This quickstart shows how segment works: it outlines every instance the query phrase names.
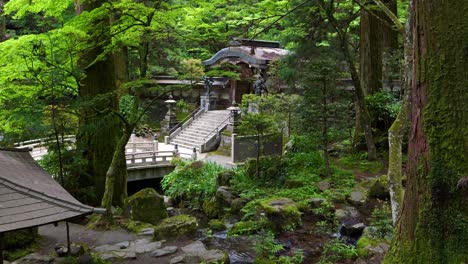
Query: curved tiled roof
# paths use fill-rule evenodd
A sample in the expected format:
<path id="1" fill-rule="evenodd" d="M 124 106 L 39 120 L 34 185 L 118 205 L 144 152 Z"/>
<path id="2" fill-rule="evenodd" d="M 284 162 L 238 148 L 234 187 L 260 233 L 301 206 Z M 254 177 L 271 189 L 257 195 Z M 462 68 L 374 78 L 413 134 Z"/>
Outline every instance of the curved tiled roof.
<path id="1" fill-rule="evenodd" d="M 82 204 L 71 195 L 60 185 L 43 169 L 34 161 L 27 150 L 9 149 L 0 149 L 0 233 L 30 227 L 38 226 L 92 213 L 94 208 Z"/>
<path id="2" fill-rule="evenodd" d="M 267 67 L 267 62 L 273 60 L 277 59 L 288 54 L 290 51 L 283 49 L 279 48 L 263 47 L 239 46 L 230 47 L 224 48 L 216 53 L 213 57 L 207 60 L 203 61 L 204 66 L 210 66 L 224 59 L 232 60 L 236 60 L 244 62 L 255 67 L 262 68 Z"/>

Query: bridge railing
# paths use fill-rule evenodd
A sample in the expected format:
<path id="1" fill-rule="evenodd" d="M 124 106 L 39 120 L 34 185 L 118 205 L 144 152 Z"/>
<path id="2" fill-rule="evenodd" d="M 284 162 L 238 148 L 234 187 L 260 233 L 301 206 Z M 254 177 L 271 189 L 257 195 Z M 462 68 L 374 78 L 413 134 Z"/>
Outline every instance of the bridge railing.
<path id="1" fill-rule="evenodd" d="M 154 165 L 159 163 L 170 162 L 173 158 L 178 157 L 185 159 L 196 159 L 196 152 L 191 154 L 187 153 L 180 152 L 176 149 L 172 151 L 154 151 L 142 152 L 130 153 L 126 154 L 126 162 L 128 167 L 141 166 L 150 165 Z"/>
<path id="2" fill-rule="evenodd" d="M 157 152 L 158 150 L 158 142 L 156 141 L 152 141 L 154 142 L 129 142 L 127 143 L 125 152 L 128 153 L 148 152 Z"/>

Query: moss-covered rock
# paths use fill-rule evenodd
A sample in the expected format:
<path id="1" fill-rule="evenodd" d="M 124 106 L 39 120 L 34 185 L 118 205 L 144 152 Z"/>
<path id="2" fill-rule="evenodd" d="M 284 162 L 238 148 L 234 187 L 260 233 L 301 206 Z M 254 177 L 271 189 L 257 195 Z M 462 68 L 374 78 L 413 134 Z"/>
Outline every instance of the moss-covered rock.
<path id="1" fill-rule="evenodd" d="M 164 197 L 157 193 L 154 189 L 150 188 L 146 188 L 138 192 L 127 199 L 126 203 L 129 208 L 130 216 L 132 220 L 150 223 L 155 225 L 159 223 L 164 219 L 168 217 L 166 209 L 164 202 Z"/>
<path id="2" fill-rule="evenodd" d="M 385 200 L 383 199 L 388 200 L 390 197 L 387 180 L 387 176 L 386 175 L 382 175 L 374 180 L 371 185 L 369 190 L 368 195 L 371 198 L 375 198 Z"/>
<path id="3" fill-rule="evenodd" d="M 154 238 L 156 240 L 169 239 L 173 240 L 182 237 L 194 237 L 196 233 L 198 227 L 197 218 L 187 215 L 179 215 L 164 219 L 159 225 L 155 227 Z"/>
<path id="4" fill-rule="evenodd" d="M 268 219 L 271 223 L 271 225 L 275 231 L 280 232 L 290 230 L 302 225 L 301 217 L 301 213 L 298 208 L 295 202 L 288 198 L 271 198 L 260 202 L 261 211 L 262 210 Z"/>
<path id="5" fill-rule="evenodd" d="M 234 171 L 223 171 L 217 175 L 216 182 L 216 187 L 218 188 L 221 186 L 230 186 L 230 182 L 233 177 L 234 179 L 235 173 Z"/>
<path id="6" fill-rule="evenodd" d="M 208 199 L 210 200 L 205 200 L 202 205 L 202 209 L 205 214 L 210 218 L 216 218 L 219 214 L 220 211 L 218 207 L 217 202 L 216 200 Z"/>
<path id="7" fill-rule="evenodd" d="M 258 232 L 263 228 L 266 226 L 264 221 L 257 221 L 249 220 L 247 221 L 242 221 L 238 222 L 231 227 L 228 231 L 228 236 L 239 235 L 247 235 L 254 234 Z"/>
<path id="8" fill-rule="evenodd" d="M 231 212 L 235 213 L 240 212 L 240 211 L 248 202 L 248 200 L 244 198 L 237 198 L 233 200 L 231 206 Z"/>
<path id="9" fill-rule="evenodd" d="M 226 226 L 223 221 L 215 219 L 213 219 L 208 222 L 208 226 L 209 226 L 211 230 L 218 231 L 225 230 L 226 228 Z"/>

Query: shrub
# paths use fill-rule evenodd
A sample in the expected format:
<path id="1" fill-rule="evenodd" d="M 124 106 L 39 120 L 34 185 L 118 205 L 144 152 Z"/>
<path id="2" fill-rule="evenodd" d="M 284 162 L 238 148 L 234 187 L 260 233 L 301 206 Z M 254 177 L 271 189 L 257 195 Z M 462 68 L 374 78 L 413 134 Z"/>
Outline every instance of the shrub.
<path id="1" fill-rule="evenodd" d="M 201 161 L 189 162 L 178 160 L 174 162 L 177 166 L 173 172 L 165 176 L 161 183 L 162 187 L 166 194 L 176 199 L 185 200 L 189 201 L 192 208 L 202 208 L 202 205 L 205 200 L 210 200 L 214 198 L 216 193 L 216 178 L 219 173 L 224 170 L 224 168 L 212 162 L 205 163 Z"/>
<path id="2" fill-rule="evenodd" d="M 385 203 L 381 203 L 379 207 L 372 212 L 369 227 L 369 235 L 374 238 L 389 239 L 393 232 L 391 212 L 389 205 Z"/>
<path id="3" fill-rule="evenodd" d="M 257 163 L 256 159 L 250 159 L 246 161 L 245 169 L 246 173 L 250 178 L 254 179 L 258 186 L 279 186 L 285 183 L 286 177 L 286 170 L 287 166 L 286 161 L 282 156 L 267 156 L 265 157 L 261 157 L 259 161 L 259 173 L 258 178 L 256 174 L 257 167 Z"/>
<path id="4" fill-rule="evenodd" d="M 358 256 L 356 248 L 345 243 L 339 239 L 335 239 L 326 243 L 324 246 L 321 258 L 319 263 L 321 264 L 330 263 L 334 263 L 340 261 L 355 259 Z"/>

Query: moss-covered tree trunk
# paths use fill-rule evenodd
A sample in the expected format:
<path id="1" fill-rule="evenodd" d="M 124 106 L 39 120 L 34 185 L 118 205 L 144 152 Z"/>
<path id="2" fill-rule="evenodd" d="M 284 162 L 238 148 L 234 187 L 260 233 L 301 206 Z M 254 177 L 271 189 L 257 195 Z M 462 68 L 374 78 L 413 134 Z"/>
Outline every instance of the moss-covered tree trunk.
<path id="1" fill-rule="evenodd" d="M 468 213 L 465 206 L 466 202 L 463 189 L 457 188 L 457 181 L 468 174 L 467 151 L 468 147 L 468 114 L 467 110 L 468 94 L 467 90 L 468 80 L 468 37 L 468 20 L 466 15 L 468 10 L 468 2 L 455 0 L 438 1 L 432 0 L 415 0 L 413 8 L 414 13 L 413 32 L 414 70 L 412 91 L 411 120 L 407 172 L 408 180 L 401 214 L 391 249 L 385 259 L 385 263 L 468 263 Z"/>
<path id="2" fill-rule="evenodd" d="M 108 168 L 106 174 L 105 191 L 102 199 L 101 206 L 106 209 L 106 214 L 109 219 L 112 215 L 112 205 L 115 204 L 123 205 L 125 200 L 127 197 L 126 181 L 128 176 L 127 171 L 125 155 L 125 148 L 128 141 L 132 133 L 133 127 L 126 125 L 117 143 L 110 166 Z M 122 186 L 122 181 L 125 183 Z"/>
<path id="3" fill-rule="evenodd" d="M 118 90 L 121 84 L 118 66 L 121 66 L 121 60 L 116 59 L 116 56 L 109 53 L 104 55 L 102 59 L 95 61 L 99 56 L 103 55 L 106 45 L 111 44 L 110 27 L 110 16 L 95 18 L 95 21 L 89 21 L 95 25 L 95 31 L 90 33 L 95 44 L 84 54 L 80 58 L 80 64 L 84 70 L 84 76 L 80 81 L 79 93 L 82 98 L 89 102 L 94 102 L 82 108 L 82 117 L 80 120 L 80 132 L 77 138 L 79 147 L 83 150 L 84 158 L 88 161 L 86 173 L 91 180 L 84 178 L 80 181 L 84 185 L 93 185 L 96 189 L 96 196 L 95 203 L 99 204 L 104 193 L 105 189 L 105 185 L 106 173 L 111 163 L 116 145 L 121 133 L 120 122 L 117 117 L 110 115 L 98 115 L 99 111 L 118 111 Z M 102 5 L 105 1 L 101 0 L 99 1 L 87 2 L 82 8 L 86 11 L 90 11 Z M 105 98 L 96 101 L 96 97 L 105 95 Z"/>
<path id="4" fill-rule="evenodd" d="M 412 81 L 413 65 L 412 36 L 411 25 L 413 18 L 413 13 L 410 11 L 414 0 L 409 0 L 409 17 L 406 25 L 406 29 L 404 49 L 404 63 L 405 73 L 402 88 L 404 92 L 402 103 L 398 114 L 388 131 L 389 153 L 389 161 L 387 177 L 388 181 L 391 204 L 391 208 L 393 224 L 396 225 L 403 200 L 404 190 L 402 184 L 402 149 L 403 141 L 409 122 L 409 118 Z"/>

